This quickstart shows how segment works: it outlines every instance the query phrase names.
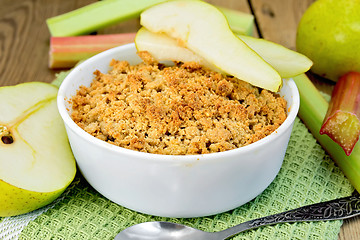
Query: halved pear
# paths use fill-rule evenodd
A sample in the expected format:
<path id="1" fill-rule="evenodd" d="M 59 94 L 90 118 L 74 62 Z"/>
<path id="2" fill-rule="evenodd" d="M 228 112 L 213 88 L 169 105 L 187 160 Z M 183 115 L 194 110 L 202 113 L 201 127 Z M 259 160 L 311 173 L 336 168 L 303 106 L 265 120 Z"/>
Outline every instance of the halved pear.
<path id="1" fill-rule="evenodd" d="M 280 45 L 269 41 L 248 36 L 238 35 L 242 40 L 255 51 L 279 73 L 282 78 L 294 77 L 309 70 L 312 65 L 312 61 L 305 56 Z M 180 46 L 176 40 L 162 33 L 154 33 L 147 30 L 146 28 L 142 27 L 137 33 L 135 39 L 135 44 L 138 51 L 147 51 L 158 61 L 183 61 L 181 62 L 192 61 L 197 62 L 204 66 L 216 71 L 222 72 L 213 65 L 187 48 Z"/>
<path id="2" fill-rule="evenodd" d="M 200 1 L 178 1 L 174 0 L 156 5 L 142 12 L 141 17 L 141 25 L 145 27 L 152 32 L 157 33 L 164 33 L 180 42 L 181 44 L 223 71 L 240 79 L 248 82 L 256 86 L 267 89 L 274 92 L 278 91 L 282 82 L 279 73 L 270 65 L 266 62 L 254 51 L 250 48 L 232 32 L 224 15 L 215 7 L 210 4 Z"/>
<path id="3" fill-rule="evenodd" d="M 26 213 L 46 205 L 56 199 L 66 188 L 72 181 L 75 176 L 76 170 L 75 160 L 70 147 L 62 120 L 58 112 L 56 102 L 57 88 L 51 84 L 36 82 L 25 83 L 14 86 L 0 87 L 0 132 L 0 216 L 12 216 Z"/>

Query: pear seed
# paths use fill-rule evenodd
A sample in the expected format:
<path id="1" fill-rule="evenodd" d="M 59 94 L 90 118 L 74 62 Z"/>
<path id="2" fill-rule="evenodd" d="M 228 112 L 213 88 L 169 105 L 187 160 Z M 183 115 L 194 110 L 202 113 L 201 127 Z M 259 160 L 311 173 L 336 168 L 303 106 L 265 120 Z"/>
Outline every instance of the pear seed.
<path id="1" fill-rule="evenodd" d="M 1 140 L 4 144 L 12 144 L 14 141 L 12 137 L 13 136 L 3 136 L 2 135 Z"/>

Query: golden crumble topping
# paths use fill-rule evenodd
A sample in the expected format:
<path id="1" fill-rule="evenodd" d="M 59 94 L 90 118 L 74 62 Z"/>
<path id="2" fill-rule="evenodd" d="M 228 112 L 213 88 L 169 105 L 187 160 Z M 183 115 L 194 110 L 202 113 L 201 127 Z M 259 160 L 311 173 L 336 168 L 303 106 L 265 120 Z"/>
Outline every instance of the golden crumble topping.
<path id="1" fill-rule="evenodd" d="M 90 87 L 81 86 L 71 101 L 73 109 L 72 118 L 80 127 L 90 134 L 102 140 L 121 147 L 148 153 L 173 155 L 202 154 L 229 150 L 250 144 L 270 134 L 280 126 L 286 118 L 286 101 L 277 94 L 253 86 L 236 78 L 225 76 L 205 68 L 194 62 L 177 63 L 173 66 L 166 66 L 157 62 L 146 52 L 137 53 L 145 61 L 135 66 L 130 66 L 128 62 L 112 60 L 110 64 L 112 68 L 108 73 L 94 72 L 95 77 Z"/>

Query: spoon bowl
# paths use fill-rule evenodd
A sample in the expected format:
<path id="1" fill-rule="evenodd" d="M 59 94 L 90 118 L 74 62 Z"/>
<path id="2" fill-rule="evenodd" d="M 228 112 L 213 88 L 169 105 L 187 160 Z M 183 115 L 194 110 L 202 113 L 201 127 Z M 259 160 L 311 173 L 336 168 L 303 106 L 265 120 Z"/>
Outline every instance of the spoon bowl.
<path id="1" fill-rule="evenodd" d="M 141 223 L 130 227 L 119 233 L 115 238 L 115 240 L 137 239 L 160 240 L 165 240 L 172 239 L 176 240 L 195 239 L 205 239 L 209 240 L 214 239 L 219 239 L 212 233 L 206 232 L 187 226 L 180 224 L 169 222 L 144 222 L 146 223 Z"/>

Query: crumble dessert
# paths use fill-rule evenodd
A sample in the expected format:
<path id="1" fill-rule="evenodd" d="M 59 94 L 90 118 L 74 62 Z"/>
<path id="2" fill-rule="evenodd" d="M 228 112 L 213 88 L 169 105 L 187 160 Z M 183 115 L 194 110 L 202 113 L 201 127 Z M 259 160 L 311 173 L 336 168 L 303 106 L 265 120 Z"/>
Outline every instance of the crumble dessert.
<path id="1" fill-rule="evenodd" d="M 270 134 L 278 128 L 287 117 L 286 100 L 277 94 L 251 85 L 234 77 L 226 76 L 205 68 L 194 62 L 175 62 L 175 66 L 166 66 L 157 62 L 146 52 L 138 52 L 144 62 L 132 67 L 127 61 L 112 60 L 110 64 L 112 68 L 108 73 L 94 72 L 95 77 L 90 87 L 81 86 L 76 95 L 71 98 L 71 102 L 73 110 L 71 116 L 75 123 L 91 135 L 107 142 L 121 147 L 148 153 L 173 155 L 202 154 L 224 151 L 241 147 L 257 141 Z"/>

